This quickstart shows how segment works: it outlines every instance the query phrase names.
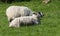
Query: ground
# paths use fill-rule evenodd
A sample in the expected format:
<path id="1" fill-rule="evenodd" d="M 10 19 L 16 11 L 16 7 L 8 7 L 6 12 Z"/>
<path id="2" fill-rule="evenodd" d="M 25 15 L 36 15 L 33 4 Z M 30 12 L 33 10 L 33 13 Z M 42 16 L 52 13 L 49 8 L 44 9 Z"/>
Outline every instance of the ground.
<path id="1" fill-rule="evenodd" d="M 0 1 L 0 36 L 60 36 L 60 1 L 58 0 L 52 0 L 51 2 L 47 4 L 43 4 L 39 1 L 35 1 L 25 2 L 14 2 L 10 4 L 2 3 Z M 39 25 L 27 26 L 22 26 L 18 28 L 9 28 L 8 26 L 9 24 L 7 19 L 6 12 L 5 12 L 8 7 L 12 5 L 23 6 L 27 6 L 28 7 L 34 11 L 42 11 L 44 13 L 44 17 L 41 18 L 41 23 Z"/>

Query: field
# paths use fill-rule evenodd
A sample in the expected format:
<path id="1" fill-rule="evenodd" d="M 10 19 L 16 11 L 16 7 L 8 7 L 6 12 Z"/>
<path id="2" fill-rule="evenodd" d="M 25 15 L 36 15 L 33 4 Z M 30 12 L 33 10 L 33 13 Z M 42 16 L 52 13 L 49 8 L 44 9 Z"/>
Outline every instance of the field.
<path id="1" fill-rule="evenodd" d="M 23 2 L 14 2 L 10 4 L 2 3 L 0 1 L 0 36 L 60 36 L 60 0 L 52 0 L 51 2 L 45 5 L 40 2 L 41 1 L 37 1 Z M 26 6 L 33 10 L 34 11 L 42 11 L 44 13 L 44 17 L 41 18 L 41 24 L 37 25 L 29 26 L 22 26 L 18 28 L 9 28 L 8 26 L 9 24 L 7 19 L 6 12 L 5 12 L 8 7 L 12 5 L 25 6 Z"/>

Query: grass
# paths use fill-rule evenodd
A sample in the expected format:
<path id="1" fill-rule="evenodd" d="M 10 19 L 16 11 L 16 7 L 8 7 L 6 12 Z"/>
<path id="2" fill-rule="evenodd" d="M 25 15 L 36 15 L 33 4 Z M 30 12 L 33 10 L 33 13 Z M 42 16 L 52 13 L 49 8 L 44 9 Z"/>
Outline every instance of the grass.
<path id="1" fill-rule="evenodd" d="M 23 2 L 16 2 L 9 4 L 0 3 L 0 36 L 60 36 L 60 1 L 58 0 L 52 0 L 50 3 L 45 5 L 40 2 L 41 1 L 37 1 Z M 25 6 L 26 6 L 33 10 L 34 11 L 42 11 L 44 13 L 44 17 L 42 18 L 41 19 L 41 24 L 37 25 L 29 26 L 22 26 L 19 28 L 9 28 L 8 25 L 9 25 L 6 14 L 5 13 L 7 12 L 5 12 L 7 8 L 8 7 L 12 5 Z"/>

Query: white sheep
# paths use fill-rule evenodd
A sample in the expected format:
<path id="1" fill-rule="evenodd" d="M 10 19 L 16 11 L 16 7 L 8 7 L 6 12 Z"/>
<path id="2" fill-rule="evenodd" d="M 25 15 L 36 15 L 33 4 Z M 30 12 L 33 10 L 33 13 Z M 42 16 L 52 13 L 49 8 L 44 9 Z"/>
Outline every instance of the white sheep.
<path id="1" fill-rule="evenodd" d="M 11 6 L 6 9 L 6 14 L 9 22 L 10 22 L 14 19 L 21 16 L 31 16 L 33 14 L 32 10 L 27 7 L 23 6 Z"/>
<path id="2" fill-rule="evenodd" d="M 38 24 L 40 22 L 38 21 L 40 16 L 41 16 L 41 13 L 35 13 L 31 16 L 23 16 L 16 18 L 11 22 L 10 21 L 9 27 L 18 27 L 22 24 L 20 23 L 27 24 Z"/>

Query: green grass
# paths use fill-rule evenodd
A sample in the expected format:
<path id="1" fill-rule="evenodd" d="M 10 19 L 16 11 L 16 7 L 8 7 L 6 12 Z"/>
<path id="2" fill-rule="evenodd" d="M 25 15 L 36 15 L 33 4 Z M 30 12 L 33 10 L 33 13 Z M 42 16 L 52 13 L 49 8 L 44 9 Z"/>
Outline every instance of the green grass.
<path id="1" fill-rule="evenodd" d="M 0 3 L 0 36 L 60 36 L 60 1 L 58 0 L 52 0 L 50 3 L 45 5 L 40 2 L 41 1 L 37 1 L 23 2 L 16 2 L 9 4 Z M 7 8 L 8 7 L 12 5 L 25 6 L 26 6 L 33 10 L 34 11 L 42 11 L 44 13 L 44 17 L 42 18 L 41 19 L 41 24 L 37 25 L 29 26 L 22 26 L 19 28 L 9 28 L 8 25 L 9 25 L 6 14 L 5 13 L 7 12 L 5 12 Z"/>

